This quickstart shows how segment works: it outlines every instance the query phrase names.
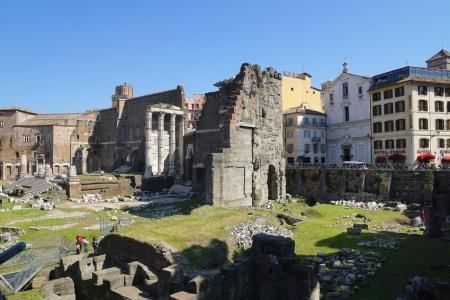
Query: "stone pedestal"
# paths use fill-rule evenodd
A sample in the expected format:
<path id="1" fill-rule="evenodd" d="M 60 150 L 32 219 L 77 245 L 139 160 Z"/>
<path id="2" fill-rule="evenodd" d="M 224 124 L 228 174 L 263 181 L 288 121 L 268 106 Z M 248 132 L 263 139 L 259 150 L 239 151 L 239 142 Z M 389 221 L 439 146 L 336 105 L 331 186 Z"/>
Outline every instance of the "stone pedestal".
<path id="1" fill-rule="evenodd" d="M 45 168 L 45 172 L 44 179 L 53 179 L 54 177 L 54 173 L 53 175 L 52 169 L 50 165 L 51 164 L 46 164 Z"/>
<path id="2" fill-rule="evenodd" d="M 28 175 L 27 168 L 27 159 L 26 154 L 22 154 L 20 158 L 20 174 L 19 174 L 21 178 L 26 176 Z"/>

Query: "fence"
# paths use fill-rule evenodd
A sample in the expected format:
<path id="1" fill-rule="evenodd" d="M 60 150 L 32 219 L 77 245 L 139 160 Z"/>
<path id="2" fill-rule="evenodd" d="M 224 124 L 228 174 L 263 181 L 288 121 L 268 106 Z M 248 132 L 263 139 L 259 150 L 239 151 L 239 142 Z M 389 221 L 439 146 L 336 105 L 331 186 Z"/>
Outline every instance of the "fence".
<path id="1" fill-rule="evenodd" d="M 100 229 L 103 236 L 105 236 L 110 233 L 112 229 L 112 225 L 108 223 L 106 219 L 102 216 L 100 214 Z"/>
<path id="2" fill-rule="evenodd" d="M 387 164 L 381 163 L 377 164 L 359 163 L 288 163 L 286 165 L 286 169 L 335 169 L 358 170 L 399 170 L 422 171 L 430 170 L 441 171 L 450 171 L 450 165 L 444 164 L 441 165 L 432 163 L 430 164 Z"/>

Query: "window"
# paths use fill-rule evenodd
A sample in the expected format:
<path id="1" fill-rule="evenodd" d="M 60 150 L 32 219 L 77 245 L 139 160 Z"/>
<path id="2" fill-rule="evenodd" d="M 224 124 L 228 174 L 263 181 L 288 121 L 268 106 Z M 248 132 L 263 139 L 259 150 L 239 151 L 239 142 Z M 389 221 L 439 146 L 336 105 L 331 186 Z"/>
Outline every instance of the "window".
<path id="1" fill-rule="evenodd" d="M 407 129 L 405 127 L 405 119 L 399 119 L 397 120 L 396 121 L 396 131 L 403 130 Z"/>
<path id="2" fill-rule="evenodd" d="M 445 88 L 445 97 L 450 97 L 450 88 Z"/>
<path id="3" fill-rule="evenodd" d="M 325 138 L 325 132 L 323 131 L 321 131 L 321 138 Z"/>
<path id="4" fill-rule="evenodd" d="M 450 139 L 447 139 L 446 142 L 446 147 L 449 148 L 450 148 Z"/>
<path id="5" fill-rule="evenodd" d="M 46 157 L 49 158 L 50 156 L 50 154 L 47 150 Z"/>
<path id="6" fill-rule="evenodd" d="M 444 88 L 440 87 L 436 87 L 434 88 L 435 96 L 443 96 L 444 92 Z"/>
<path id="7" fill-rule="evenodd" d="M 0 127 L 3 127 L 3 121 L 0 121 Z"/>
<path id="8" fill-rule="evenodd" d="M 384 105 L 384 114 L 392 114 L 393 112 L 393 103 L 388 103 Z"/>
<path id="9" fill-rule="evenodd" d="M 294 91 L 294 88 L 291 87 L 291 91 Z"/>
<path id="10" fill-rule="evenodd" d="M 41 135 L 40 134 L 36 134 L 35 137 L 35 139 L 36 143 L 40 143 L 41 141 Z"/>
<path id="11" fill-rule="evenodd" d="M 444 130 L 444 120 L 442 119 L 436 119 L 435 122 L 435 129 L 438 130 Z"/>
<path id="12" fill-rule="evenodd" d="M 317 137 L 317 131 L 314 130 L 313 133 L 313 137 Z"/>
<path id="13" fill-rule="evenodd" d="M 191 106 L 191 109 L 195 109 L 195 105 L 193 103 Z"/>
<path id="14" fill-rule="evenodd" d="M 393 149 L 394 147 L 394 140 L 386 140 L 385 143 L 385 149 Z"/>
<path id="15" fill-rule="evenodd" d="M 390 132 L 394 130 L 394 122 L 392 121 L 386 121 L 385 124 L 385 132 Z"/>
<path id="16" fill-rule="evenodd" d="M 380 101 L 381 99 L 381 93 L 379 92 L 375 92 L 377 93 L 373 93 L 372 97 L 372 101 L 377 102 L 375 101 Z"/>
<path id="17" fill-rule="evenodd" d="M 316 118 L 312 118 L 312 126 L 318 126 L 317 119 Z"/>
<path id="18" fill-rule="evenodd" d="M 319 127 L 325 127 L 325 119 L 320 119 L 319 122 Z"/>
<path id="19" fill-rule="evenodd" d="M 428 111 L 428 105 L 427 100 L 419 100 L 418 103 L 418 110 L 421 111 Z"/>
<path id="20" fill-rule="evenodd" d="M 362 93 L 362 86 L 359 86 L 358 89 L 358 94 L 361 95 Z"/>
<path id="21" fill-rule="evenodd" d="M 435 112 L 444 112 L 444 102 L 442 101 L 435 101 Z"/>
<path id="22" fill-rule="evenodd" d="M 406 148 L 406 139 L 397 139 L 396 142 L 396 148 Z"/>
<path id="23" fill-rule="evenodd" d="M 438 148 L 445 148 L 445 139 L 439 138 L 438 141 Z"/>
<path id="24" fill-rule="evenodd" d="M 404 87 L 398 87 L 400 88 L 396 88 L 395 91 L 395 97 L 399 97 L 404 96 Z"/>
<path id="25" fill-rule="evenodd" d="M 310 136 L 310 131 L 309 130 L 305 130 L 304 132 L 304 136 L 305 138 L 309 138 Z"/>
<path id="26" fill-rule="evenodd" d="M 397 113 L 406 111 L 405 110 L 405 101 L 398 101 L 396 102 L 395 103 L 395 112 Z"/>
<path id="27" fill-rule="evenodd" d="M 324 153 L 325 153 L 326 149 L 326 145 L 324 144 L 320 144 L 320 151 Z"/>
<path id="28" fill-rule="evenodd" d="M 419 121 L 419 129 L 428 129 L 428 119 L 424 118 L 420 118 Z"/>
<path id="29" fill-rule="evenodd" d="M 309 152 L 310 150 L 310 144 L 304 144 L 304 148 L 305 152 Z"/>
<path id="30" fill-rule="evenodd" d="M 28 135 L 24 135 L 23 137 L 23 141 L 27 143 L 30 141 L 30 136 Z"/>
<path id="31" fill-rule="evenodd" d="M 427 95 L 427 87 L 425 86 L 418 86 L 418 94 L 421 95 Z"/>
<path id="32" fill-rule="evenodd" d="M 376 122 L 374 123 L 373 124 L 373 132 L 376 133 L 382 132 L 382 123 L 380 122 Z"/>
<path id="33" fill-rule="evenodd" d="M 343 84 L 343 94 L 344 98 L 346 96 L 348 96 L 348 82 L 344 83 Z"/>
<path id="34" fill-rule="evenodd" d="M 450 101 L 448 102 L 447 103 L 447 112 L 450 112 Z"/>
<path id="35" fill-rule="evenodd" d="M 4 112 L 0 112 L 0 116 L 4 116 Z"/>
<path id="36" fill-rule="evenodd" d="M 344 107 L 344 121 L 349 121 L 349 107 L 347 106 L 348 107 Z"/>
<path id="37" fill-rule="evenodd" d="M 373 107 L 373 116 L 377 116 L 382 115 L 381 106 L 382 105 L 377 105 Z"/>
<path id="38" fill-rule="evenodd" d="M 288 130 L 287 133 L 287 138 L 292 138 L 293 136 L 293 130 Z"/>
<path id="39" fill-rule="evenodd" d="M 79 140 L 79 135 L 77 135 L 77 140 Z"/>
<path id="40" fill-rule="evenodd" d="M 294 162 L 294 157 L 288 157 L 287 160 L 288 165 L 289 164 L 293 164 Z"/>
<path id="41" fill-rule="evenodd" d="M 293 144 L 287 144 L 287 150 L 288 152 L 292 152 L 293 150 Z"/>
<path id="42" fill-rule="evenodd" d="M 198 109 L 199 108 L 199 104 L 196 104 L 196 108 Z"/>
<path id="43" fill-rule="evenodd" d="M 305 157 L 301 160 L 303 160 L 303 163 L 311 163 L 311 158 L 309 157 Z"/>
<path id="44" fill-rule="evenodd" d="M 47 134 L 46 139 L 47 141 L 51 141 L 51 134 Z"/>
<path id="45" fill-rule="evenodd" d="M 292 126 L 294 122 L 293 123 L 293 118 L 288 118 L 287 121 L 287 126 Z"/>
<path id="46" fill-rule="evenodd" d="M 376 141 L 374 141 L 374 149 L 382 149 L 382 141 L 378 140 Z"/>
<path id="47" fill-rule="evenodd" d="M 313 144 L 313 151 L 315 152 L 319 151 L 319 144 Z"/>
<path id="48" fill-rule="evenodd" d="M 303 125 L 308 126 L 310 125 L 310 121 L 308 117 L 304 117 L 303 120 Z"/>
<path id="49" fill-rule="evenodd" d="M 390 90 L 386 90 L 382 93 L 384 94 L 384 99 L 389 99 L 393 97 L 393 93 L 392 89 L 388 89 Z"/>
<path id="50" fill-rule="evenodd" d="M 429 139 L 423 138 L 421 139 L 419 139 L 419 147 L 422 148 L 428 148 L 429 146 Z"/>

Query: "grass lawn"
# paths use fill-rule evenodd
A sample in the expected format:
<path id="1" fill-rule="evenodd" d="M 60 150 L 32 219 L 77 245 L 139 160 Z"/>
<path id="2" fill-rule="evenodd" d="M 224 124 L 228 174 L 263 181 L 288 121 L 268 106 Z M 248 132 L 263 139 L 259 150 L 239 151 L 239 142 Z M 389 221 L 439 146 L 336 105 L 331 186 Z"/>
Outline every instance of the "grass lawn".
<path id="1" fill-rule="evenodd" d="M 390 211 L 368 212 L 358 209 L 347 209 L 343 207 L 331 205 L 318 205 L 311 207 L 300 201 L 285 206 L 275 203 L 276 213 L 286 213 L 305 220 L 296 226 L 284 225 L 293 231 L 296 246 L 295 251 L 301 261 L 320 252 L 332 255 L 343 248 L 347 248 L 390 256 L 375 276 L 367 280 L 369 286 L 360 286 L 360 291 L 351 296 L 350 299 L 394 299 L 404 293 L 409 278 L 415 276 L 426 276 L 432 284 L 437 279 L 450 280 L 450 243 L 437 239 L 422 239 L 422 232 L 410 233 L 406 225 L 416 214 Z M 257 215 L 264 216 L 270 225 L 278 225 L 279 221 L 273 213 L 267 210 L 252 209 L 253 215 L 249 211 L 232 208 L 222 208 L 207 206 L 196 208 L 200 203 L 200 199 L 192 199 L 188 201 L 170 204 L 181 209 L 182 215 L 173 215 L 154 221 L 151 213 L 146 213 L 143 208 L 135 212 L 131 209 L 130 214 L 139 215 L 137 222 L 121 229 L 120 233 L 153 243 L 163 242 L 180 251 L 189 261 L 186 267 L 193 271 L 205 266 L 213 267 L 228 261 L 232 261 L 234 257 L 242 255 L 242 250 L 238 248 L 236 239 L 223 228 L 252 222 Z M 40 219 L 39 216 L 53 213 L 30 209 L 14 212 L 0 212 L 0 226 L 14 220 L 34 218 L 34 220 L 11 225 L 25 229 L 27 235 L 20 237 L 21 241 L 29 242 L 31 238 L 36 238 L 55 235 L 64 235 L 73 241 L 79 232 L 90 240 L 100 235 L 100 230 L 85 230 L 84 227 L 99 224 L 99 214 L 87 209 L 78 209 L 76 204 L 59 209 L 58 204 L 56 209 L 66 212 L 84 212 L 91 220 L 83 220 L 78 217 L 71 217 L 63 219 Z M 372 233 L 366 230 L 360 235 L 347 234 L 345 222 L 349 222 L 350 218 L 344 218 L 352 213 L 361 213 L 373 220 L 369 222 L 371 230 L 377 225 L 390 224 L 400 224 L 402 234 L 384 234 Z M 394 238 L 404 243 L 398 251 L 356 247 L 356 243 L 374 237 Z M 39 293 L 34 291 L 24 291 L 7 299 L 39 299 Z M 62 225 L 74 222 L 73 227 L 53 231 L 45 229 L 31 230 L 29 226 L 53 226 Z M 431 270 L 430 266 L 437 262 L 443 262 L 446 266 L 437 270 Z M 444 299 L 450 299 L 450 291 L 442 292 Z M 108 219 L 107 212 L 114 215 L 112 210 L 99 213 Z M 335 223 L 331 229 L 321 227 Z M 4 208 L 11 208 L 13 204 L 4 204 Z M 122 210 L 118 210 L 116 216 L 122 216 Z M 283 212 L 287 208 L 291 212 Z M 326 294 L 326 290 L 321 292 Z"/>

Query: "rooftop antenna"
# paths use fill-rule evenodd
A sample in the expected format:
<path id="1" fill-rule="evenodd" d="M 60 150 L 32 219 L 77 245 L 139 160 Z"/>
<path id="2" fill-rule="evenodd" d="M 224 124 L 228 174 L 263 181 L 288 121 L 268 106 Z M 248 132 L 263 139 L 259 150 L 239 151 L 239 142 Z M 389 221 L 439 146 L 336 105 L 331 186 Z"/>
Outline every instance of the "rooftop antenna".
<path id="1" fill-rule="evenodd" d="M 407 67 L 408 63 L 406 60 L 406 65 Z"/>
<path id="2" fill-rule="evenodd" d="M 346 55 L 344 59 L 345 59 L 345 63 L 347 58 Z"/>
<path id="3" fill-rule="evenodd" d="M 304 63 L 302 68 L 303 74 L 305 71 L 305 65 Z"/>

